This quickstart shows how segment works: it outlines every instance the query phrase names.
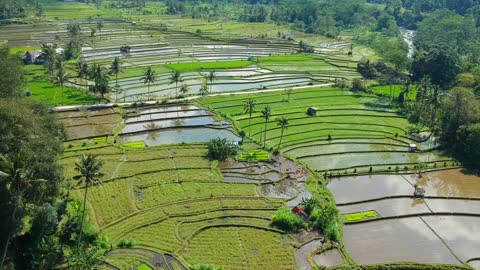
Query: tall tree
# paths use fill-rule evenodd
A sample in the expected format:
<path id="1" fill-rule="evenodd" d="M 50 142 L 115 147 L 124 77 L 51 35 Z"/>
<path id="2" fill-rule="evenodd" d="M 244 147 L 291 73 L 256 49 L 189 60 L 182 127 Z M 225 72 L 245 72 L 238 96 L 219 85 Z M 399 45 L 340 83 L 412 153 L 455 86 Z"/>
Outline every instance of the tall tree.
<path id="1" fill-rule="evenodd" d="M 175 95 L 177 98 L 178 94 L 178 90 L 177 92 L 178 87 L 178 83 L 182 81 L 181 74 L 179 71 L 175 70 L 170 73 L 170 84 L 175 83 L 176 87 L 176 93 Z"/>
<path id="2" fill-rule="evenodd" d="M 89 153 L 88 155 L 83 155 L 80 161 L 75 164 L 75 170 L 81 174 L 77 178 L 80 184 L 84 183 L 85 187 L 84 192 L 83 209 L 77 247 L 79 250 L 82 248 L 81 241 L 85 219 L 86 209 L 86 203 L 87 199 L 88 189 L 91 186 L 101 184 L 99 179 L 102 175 L 101 171 L 103 165 L 103 161 L 97 159 L 97 156 L 93 155 Z"/>
<path id="3" fill-rule="evenodd" d="M 144 75 L 141 79 L 145 85 L 146 83 L 147 85 L 147 99 L 150 98 L 150 85 L 154 83 L 155 83 L 157 76 L 156 78 L 156 73 L 150 66 L 146 69 L 148 70 L 145 70 Z"/>
<path id="4" fill-rule="evenodd" d="M 262 116 L 264 119 L 265 120 L 264 125 L 264 132 L 263 145 L 265 148 L 266 143 L 267 133 L 267 125 L 272 113 L 271 110 L 272 109 L 268 106 L 266 106 L 261 112 Z"/>
<path id="5" fill-rule="evenodd" d="M 22 95 L 22 89 L 25 84 L 24 70 L 19 57 L 12 55 L 7 47 L 0 47 L 0 98 L 7 98 L 18 97 Z"/>
<path id="6" fill-rule="evenodd" d="M 41 56 L 44 60 L 45 61 L 45 65 L 50 74 L 50 76 L 53 76 L 56 67 L 59 60 L 59 57 L 56 52 L 57 46 L 56 44 L 42 44 L 42 49 Z"/>
<path id="7" fill-rule="evenodd" d="M 123 72 L 122 62 L 121 61 L 119 57 L 115 57 L 111 64 L 110 69 L 110 74 L 115 75 L 115 87 L 116 101 L 118 98 L 118 92 L 119 88 L 118 81 L 118 74 L 122 72 Z"/>
<path id="8" fill-rule="evenodd" d="M 95 92 L 99 92 L 102 96 L 109 91 L 109 77 L 108 72 L 105 68 L 98 64 L 94 64 L 91 68 L 89 74 L 90 78 L 95 82 Z"/>
<path id="9" fill-rule="evenodd" d="M 64 91 L 64 86 L 70 77 L 69 73 L 66 71 L 64 65 L 62 65 L 56 72 L 54 77 L 52 78 L 54 83 L 59 86 L 61 87 L 61 102 L 63 105 Z"/>
<path id="10" fill-rule="evenodd" d="M 277 127 L 278 125 L 281 129 L 281 134 L 280 139 L 277 150 L 279 150 L 281 146 L 284 134 L 284 132 L 287 128 L 289 124 L 288 118 L 286 116 L 282 116 L 282 117 L 277 119 Z"/>
<path id="11" fill-rule="evenodd" d="M 87 76 L 88 78 L 89 72 L 89 68 L 87 63 L 82 59 L 81 59 L 77 62 L 76 66 L 77 70 L 77 74 L 80 79 L 84 79 L 85 85 L 87 88 L 88 90 Z"/>
<path id="12" fill-rule="evenodd" d="M 206 78 L 209 83 L 210 91 L 213 90 L 211 89 L 214 81 L 215 81 L 216 77 L 216 73 L 214 71 L 210 71 L 206 77 Z"/>
<path id="13" fill-rule="evenodd" d="M 255 100 L 251 99 L 246 100 L 244 104 L 244 112 L 249 114 L 249 136 L 251 136 L 251 121 L 252 115 L 255 109 L 256 104 Z"/>

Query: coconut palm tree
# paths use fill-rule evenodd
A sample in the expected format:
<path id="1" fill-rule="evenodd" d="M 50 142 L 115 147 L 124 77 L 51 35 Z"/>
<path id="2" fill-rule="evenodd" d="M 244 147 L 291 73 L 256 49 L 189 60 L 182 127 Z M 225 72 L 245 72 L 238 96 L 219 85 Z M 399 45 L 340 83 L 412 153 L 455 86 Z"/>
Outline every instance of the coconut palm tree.
<path id="1" fill-rule="evenodd" d="M 119 57 L 115 57 L 111 64 L 110 69 L 110 74 L 115 75 L 115 82 L 116 82 L 115 86 L 116 92 L 116 96 L 115 98 L 117 101 L 118 97 L 118 74 L 123 72 L 122 63 Z"/>
<path id="2" fill-rule="evenodd" d="M 244 112 L 249 114 L 249 136 L 251 136 L 251 121 L 252 115 L 254 111 L 256 104 L 255 100 L 251 99 L 249 99 L 245 101 L 244 108 Z"/>
<path id="3" fill-rule="evenodd" d="M 109 91 L 109 75 L 106 69 L 100 65 L 99 64 L 95 64 L 91 67 L 89 76 L 95 83 L 95 92 L 97 91 L 101 93 L 102 97 Z"/>
<path id="4" fill-rule="evenodd" d="M 176 93 L 175 95 L 177 98 L 178 94 L 178 83 L 182 81 L 181 74 L 179 71 L 175 70 L 170 73 L 170 83 L 168 84 L 172 84 L 175 83 L 176 87 Z"/>
<path id="5" fill-rule="evenodd" d="M 207 81 L 209 82 L 210 90 L 211 92 L 211 89 L 212 85 L 216 78 L 216 73 L 214 71 L 210 71 L 206 77 Z"/>
<path id="6" fill-rule="evenodd" d="M 206 79 L 202 81 L 202 84 L 199 91 L 200 95 L 203 96 L 208 95 L 209 91 L 208 90 L 208 86 L 207 81 Z"/>
<path id="7" fill-rule="evenodd" d="M 67 72 L 66 71 L 63 65 L 61 65 L 59 69 L 57 71 L 52 79 L 55 84 L 61 87 L 61 103 L 63 103 L 64 90 L 64 86 L 70 77 L 69 73 Z"/>
<path id="8" fill-rule="evenodd" d="M 261 112 L 262 116 L 264 119 L 265 120 L 264 125 L 264 132 L 263 145 L 265 148 L 266 143 L 267 125 L 272 113 L 271 110 L 270 106 L 266 106 Z"/>
<path id="9" fill-rule="evenodd" d="M 149 98 L 150 94 L 150 84 L 155 83 L 156 79 L 156 72 L 149 66 L 145 72 L 143 77 L 140 79 L 144 82 L 143 83 L 148 85 L 147 88 L 147 98 Z"/>
<path id="10" fill-rule="evenodd" d="M 83 79 L 84 79 L 85 84 L 88 89 L 87 83 L 88 71 L 88 65 L 82 58 L 81 60 L 77 62 L 76 66 L 77 68 L 77 72 L 78 78 Z"/>
<path id="11" fill-rule="evenodd" d="M 97 159 L 97 156 L 90 154 L 84 154 L 79 162 L 75 163 L 75 170 L 81 174 L 75 178 L 79 179 L 79 184 L 83 183 L 85 185 L 83 207 L 82 218 L 80 226 L 80 230 L 78 240 L 78 248 L 81 249 L 81 243 L 82 233 L 85 219 L 86 207 L 86 203 L 89 186 L 100 184 L 100 180 L 98 178 L 102 176 L 101 170 L 103 165 L 103 161 Z"/>
<path id="12" fill-rule="evenodd" d="M 278 125 L 281 129 L 281 133 L 280 140 L 278 146 L 278 150 L 279 150 L 281 145 L 284 133 L 284 132 L 287 128 L 289 124 L 288 119 L 286 116 L 282 116 L 282 117 L 277 119 L 277 127 Z"/>
<path id="13" fill-rule="evenodd" d="M 189 91 L 189 88 L 187 84 L 183 84 L 180 89 L 180 93 L 181 93 L 184 98 Z"/>
<path id="14" fill-rule="evenodd" d="M 53 76 L 58 56 L 56 52 L 57 46 L 56 44 L 42 44 L 41 49 L 42 49 L 41 53 L 41 57 L 45 60 L 45 65 L 50 74 L 50 76 Z"/>

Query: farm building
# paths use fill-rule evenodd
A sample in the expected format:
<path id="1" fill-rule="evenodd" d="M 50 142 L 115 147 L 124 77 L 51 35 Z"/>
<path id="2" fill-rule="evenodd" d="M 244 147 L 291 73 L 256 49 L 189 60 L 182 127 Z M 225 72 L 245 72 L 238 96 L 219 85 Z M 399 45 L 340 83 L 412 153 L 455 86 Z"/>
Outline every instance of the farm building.
<path id="1" fill-rule="evenodd" d="M 304 210 L 301 206 L 298 205 L 293 208 L 292 207 L 292 212 L 298 216 L 299 216 L 306 220 L 307 218 L 308 220 L 308 216 Z"/>
<path id="2" fill-rule="evenodd" d="M 27 51 L 24 56 L 25 65 L 26 64 L 32 64 L 37 63 L 37 61 L 41 54 L 40 52 L 32 51 Z"/>

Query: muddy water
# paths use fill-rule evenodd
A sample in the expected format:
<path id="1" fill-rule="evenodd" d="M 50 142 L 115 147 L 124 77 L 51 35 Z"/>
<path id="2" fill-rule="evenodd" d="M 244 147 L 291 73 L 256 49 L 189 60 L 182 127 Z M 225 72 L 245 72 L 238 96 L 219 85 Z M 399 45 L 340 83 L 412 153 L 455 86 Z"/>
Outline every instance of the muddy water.
<path id="1" fill-rule="evenodd" d="M 314 255 L 313 260 L 314 260 L 316 264 L 320 266 L 331 267 L 339 265 L 343 263 L 343 258 L 339 251 L 336 249 L 331 249 L 319 254 Z"/>
<path id="2" fill-rule="evenodd" d="M 207 116 L 211 115 L 206 112 L 207 111 L 199 110 L 188 110 L 184 111 L 169 112 L 157 113 L 150 113 L 146 114 L 142 113 L 141 115 L 133 117 L 128 117 L 125 122 L 128 123 L 144 121 L 151 121 L 167 119 L 174 118 L 179 118 L 179 117 L 183 118 L 190 117 Z"/>
<path id="3" fill-rule="evenodd" d="M 296 188 L 298 193 L 297 197 L 287 202 L 287 205 L 292 207 L 295 206 L 299 205 L 301 203 L 302 199 L 308 199 L 312 197 L 312 195 L 308 189 L 307 190 L 306 185 L 304 182 L 300 182 L 296 184 Z"/>
<path id="4" fill-rule="evenodd" d="M 312 267 L 308 260 L 308 256 L 315 248 L 319 248 L 322 246 L 322 242 L 319 240 L 314 240 L 302 246 L 294 252 L 296 252 L 296 254 L 300 270 L 310 270 L 313 268 Z"/>
<path id="5" fill-rule="evenodd" d="M 66 128 L 67 139 L 71 140 L 112 134 L 113 128 L 117 127 L 121 120 L 121 116 L 114 113 L 113 109 L 109 108 L 102 109 L 85 110 L 60 112 L 54 114 L 65 124 Z"/>
<path id="6" fill-rule="evenodd" d="M 361 201 L 397 195 L 413 195 L 414 188 L 402 176 L 392 175 L 367 175 L 365 176 L 360 176 L 336 178 L 332 180 L 328 187 L 333 194 L 338 204 Z"/>
<path id="7" fill-rule="evenodd" d="M 270 184 L 262 185 L 261 187 L 261 191 L 264 196 L 268 197 L 284 199 L 289 199 L 295 197 L 297 193 L 296 189 L 282 182 L 283 183 L 274 184 Z"/>
<path id="8" fill-rule="evenodd" d="M 476 198 L 480 198 L 480 177 L 472 172 L 464 169 L 456 169 L 452 170 L 446 170 L 424 174 L 420 179 L 412 175 L 406 179 L 413 184 L 417 183 L 421 187 L 425 188 L 426 192 L 426 196 L 446 196 L 457 197 Z"/>
<path id="9" fill-rule="evenodd" d="M 361 212 L 365 211 L 374 210 L 382 217 L 387 217 L 403 215 L 417 214 L 426 213 L 431 213 L 427 206 L 423 200 L 417 200 L 406 198 L 398 198 L 396 199 L 389 199 L 378 201 L 357 204 L 353 205 L 343 206 L 338 207 L 338 208 L 342 214 Z"/>
<path id="10" fill-rule="evenodd" d="M 360 264 L 370 264 L 392 262 L 408 262 L 433 263 L 460 264 L 438 237 L 426 226 L 420 218 L 402 218 L 404 219 L 387 220 L 344 226 L 344 239 L 347 250 L 354 260 Z"/>
<path id="11" fill-rule="evenodd" d="M 448 213 L 459 213 L 472 214 L 476 214 L 480 215 L 480 201 L 466 200 L 457 199 L 453 200 L 437 199 L 426 199 L 425 201 L 433 212 Z"/>
<path id="12" fill-rule="evenodd" d="M 106 135 L 110 135 L 111 134 L 113 130 L 118 124 L 100 124 L 98 125 L 86 125 L 80 126 L 70 127 L 66 129 L 67 135 L 67 139 L 72 140 L 76 139 L 80 139 L 90 137 L 94 137 Z"/>
<path id="13" fill-rule="evenodd" d="M 461 260 L 466 261 L 470 259 L 480 257 L 480 218 L 478 217 L 443 216 L 432 216 L 428 217 L 424 217 L 424 219 L 432 228 L 447 244 Z"/>

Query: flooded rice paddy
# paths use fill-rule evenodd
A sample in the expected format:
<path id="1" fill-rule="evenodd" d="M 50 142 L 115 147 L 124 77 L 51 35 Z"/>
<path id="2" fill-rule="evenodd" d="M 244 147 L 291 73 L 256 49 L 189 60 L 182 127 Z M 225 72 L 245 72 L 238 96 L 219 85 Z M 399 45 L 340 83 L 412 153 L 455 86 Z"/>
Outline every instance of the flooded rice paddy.
<path id="1" fill-rule="evenodd" d="M 313 259 L 316 265 L 326 267 L 331 267 L 339 265 L 343 263 L 343 258 L 339 251 L 336 249 L 331 249 L 318 254 L 313 255 Z"/>
<path id="2" fill-rule="evenodd" d="M 410 183 L 418 185 L 426 190 L 426 196 L 433 196 L 457 197 L 470 198 L 480 198 L 480 176 L 474 172 L 464 169 L 454 169 L 452 170 L 444 170 L 425 174 L 420 178 L 413 176 L 406 178 Z"/>
<path id="3" fill-rule="evenodd" d="M 428 226 L 418 217 L 389 220 L 385 220 L 344 226 L 344 239 L 346 248 L 354 260 L 360 264 L 370 264 L 394 262 L 442 263 L 449 264 L 461 264 L 450 251 Z"/>
<path id="4" fill-rule="evenodd" d="M 348 177 L 344 177 L 332 180 L 328 187 L 332 192 L 342 214 L 374 210 L 380 215 L 380 219 L 362 223 L 347 223 L 344 227 L 344 238 L 346 249 L 355 261 L 360 264 L 366 264 L 404 262 L 457 264 L 466 263 L 480 256 L 480 202 L 478 198 L 480 194 L 480 177 L 473 172 L 463 169 L 454 169 L 425 173 L 420 177 L 416 175 L 379 175 Z M 414 184 L 426 189 L 425 199 L 413 199 Z M 406 196 L 399 198 L 386 198 L 391 196 Z M 396 217 L 392 219 L 382 219 L 388 217 Z M 477 267 L 474 260 L 472 266 Z"/>
<path id="5" fill-rule="evenodd" d="M 315 249 L 319 248 L 323 245 L 321 240 L 313 240 L 303 245 L 295 251 L 297 257 L 299 269 L 302 270 L 310 270 L 313 268 L 308 260 L 309 253 L 310 255 Z"/>
<path id="6" fill-rule="evenodd" d="M 368 175 L 364 176 L 358 176 L 335 178 L 328 184 L 328 187 L 334 196 L 337 204 L 349 203 L 394 196 L 399 196 L 412 195 L 414 191 L 413 186 L 400 175 Z"/>
<path id="7" fill-rule="evenodd" d="M 423 218 L 425 221 L 452 250 L 455 255 L 465 262 L 471 259 L 480 257 L 480 217 L 452 216 L 431 216 Z"/>
<path id="8" fill-rule="evenodd" d="M 412 198 L 397 198 L 393 199 L 388 199 L 377 201 L 361 203 L 353 204 L 354 205 L 339 206 L 338 208 L 342 214 L 354 213 L 367 211 L 372 210 L 376 211 L 381 217 L 388 217 L 404 215 L 431 213 L 431 212 L 426 204 L 423 200 L 416 200 Z"/>

